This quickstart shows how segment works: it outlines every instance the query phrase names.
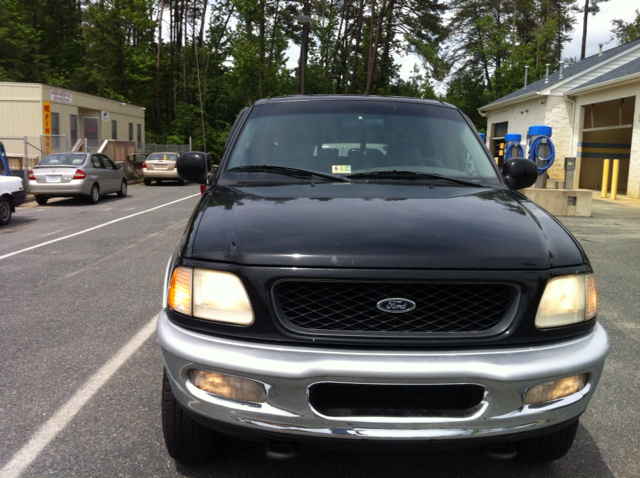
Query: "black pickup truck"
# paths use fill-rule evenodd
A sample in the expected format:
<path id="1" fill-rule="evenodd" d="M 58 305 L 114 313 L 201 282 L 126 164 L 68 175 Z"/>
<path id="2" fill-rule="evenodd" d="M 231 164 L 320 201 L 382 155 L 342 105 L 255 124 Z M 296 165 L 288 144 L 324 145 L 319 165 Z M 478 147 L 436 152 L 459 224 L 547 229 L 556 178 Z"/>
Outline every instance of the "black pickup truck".
<path id="1" fill-rule="evenodd" d="M 163 413 L 164 436 L 171 457 L 182 462 L 214 458 L 225 434 L 264 442 L 269 458 L 292 458 L 299 447 L 429 448 L 483 446 L 490 458 L 550 461 L 564 456 L 573 442 L 579 419 L 595 391 L 609 347 L 608 335 L 596 321 L 597 293 L 592 268 L 579 243 L 556 219 L 517 191 L 534 183 L 538 170 L 529 159 L 511 159 L 500 172 L 469 120 L 457 108 L 441 102 L 404 98 L 341 96 L 298 96 L 262 100 L 241 112 L 231 132 L 219 169 L 212 173 L 208 155 L 198 152 L 184 153 L 177 162 L 181 179 L 208 185 L 167 268 L 164 307 L 159 316 L 158 334 L 164 358 Z"/>

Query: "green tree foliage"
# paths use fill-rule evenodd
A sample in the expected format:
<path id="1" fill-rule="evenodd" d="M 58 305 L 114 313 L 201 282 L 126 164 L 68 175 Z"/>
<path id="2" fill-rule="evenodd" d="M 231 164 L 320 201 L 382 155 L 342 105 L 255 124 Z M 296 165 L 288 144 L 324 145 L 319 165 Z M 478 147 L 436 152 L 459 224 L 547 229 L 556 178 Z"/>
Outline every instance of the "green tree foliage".
<path id="1" fill-rule="evenodd" d="M 635 10 L 636 16 L 634 20 L 628 23 L 621 19 L 616 19 L 612 21 L 612 40 L 615 40 L 619 45 L 639 39 L 640 39 L 640 10 Z"/>
<path id="2" fill-rule="evenodd" d="M 525 66 L 529 67 L 529 82 L 535 81 L 545 75 L 546 64 L 556 66 L 562 58 L 562 48 L 570 39 L 569 35 L 575 23 L 573 15 L 577 8 L 574 0 L 451 0 L 450 5 L 452 12 L 449 24 L 451 45 L 446 58 L 452 69 L 446 97 L 451 102 L 462 108 L 473 120 L 479 130 L 483 130 L 485 121 L 472 110 L 523 87 Z M 484 88 L 480 91 L 481 83 Z"/>
<path id="3" fill-rule="evenodd" d="M 573 28 L 577 0 L 0 0 L 0 80 L 43 82 L 146 107 L 147 140 L 186 143 L 191 138 L 195 148 L 208 150 L 220 158 L 229 130 L 239 111 L 260 98 L 294 94 L 301 89 L 303 71 L 305 94 L 372 94 L 440 98 L 460 106 L 481 130 L 485 123 L 476 108 L 522 87 L 524 67 L 529 66 L 531 82 L 543 76 L 546 63 L 556 65 Z M 421 62 L 407 78 L 401 78 L 398 59 L 409 54 L 417 55 Z M 635 24 L 615 23 L 619 42 L 633 37 Z M 307 53 L 296 59 L 299 67 L 292 68 L 288 56 L 302 46 Z M 433 86 L 444 80 L 447 92 L 439 97 Z M 297 22 L 302 14 L 309 15 L 309 23 Z"/>
<path id="4" fill-rule="evenodd" d="M 478 130 L 482 133 L 486 128 L 486 119 L 482 117 L 478 111 L 479 108 L 490 102 L 490 96 L 485 87 L 483 72 L 479 68 L 458 69 L 449 81 L 447 91 L 444 100 L 459 107 L 472 121 Z"/>

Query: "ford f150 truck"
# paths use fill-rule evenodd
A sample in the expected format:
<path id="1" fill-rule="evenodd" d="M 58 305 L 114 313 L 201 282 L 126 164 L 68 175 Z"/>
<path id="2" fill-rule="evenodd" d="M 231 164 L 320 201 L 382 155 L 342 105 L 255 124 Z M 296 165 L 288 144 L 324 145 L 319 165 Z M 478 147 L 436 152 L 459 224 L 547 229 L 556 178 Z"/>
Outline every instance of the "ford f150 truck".
<path id="1" fill-rule="evenodd" d="M 580 244 L 556 219 L 517 191 L 534 183 L 538 173 L 534 163 L 521 157 L 507 161 L 500 172 L 469 120 L 457 108 L 441 102 L 403 98 L 339 96 L 263 99 L 241 112 L 231 131 L 219 169 L 212 173 L 206 153 L 184 153 L 177 163 L 181 179 L 208 185 L 167 268 L 164 300 L 157 331 L 164 358 L 163 427 L 168 453 L 178 461 L 213 459 L 224 435 L 263 441 L 270 458 L 292 458 L 299 447 L 425 448 L 483 446 L 492 458 L 550 462 L 566 454 L 600 377 L 609 346 L 607 334 L 597 322 L 597 292 L 592 268 Z"/>

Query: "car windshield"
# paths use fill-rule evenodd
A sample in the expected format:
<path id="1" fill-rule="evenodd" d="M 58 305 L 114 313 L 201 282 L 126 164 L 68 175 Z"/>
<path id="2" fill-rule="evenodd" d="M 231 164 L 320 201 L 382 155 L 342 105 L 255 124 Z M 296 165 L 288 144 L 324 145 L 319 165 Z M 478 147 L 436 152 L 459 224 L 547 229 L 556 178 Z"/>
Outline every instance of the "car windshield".
<path id="1" fill-rule="evenodd" d="M 81 166 L 85 162 L 87 155 L 83 153 L 59 153 L 46 156 L 43 160 L 38 163 L 38 166 Z"/>
<path id="2" fill-rule="evenodd" d="M 499 182 L 496 172 L 477 134 L 465 121 L 457 110 L 449 107 L 401 101 L 323 100 L 271 103 L 254 107 L 235 145 L 226 169 L 228 179 L 244 179 L 249 175 L 280 173 L 275 169 L 250 167 L 262 165 L 302 169 L 343 176 L 366 177 L 368 172 L 393 178 L 403 176 L 393 172 L 402 171 L 430 174 L 494 184 Z"/>
<path id="3" fill-rule="evenodd" d="M 174 153 L 152 153 L 147 159 L 147 160 L 152 161 L 177 161 L 178 157 L 178 154 Z"/>

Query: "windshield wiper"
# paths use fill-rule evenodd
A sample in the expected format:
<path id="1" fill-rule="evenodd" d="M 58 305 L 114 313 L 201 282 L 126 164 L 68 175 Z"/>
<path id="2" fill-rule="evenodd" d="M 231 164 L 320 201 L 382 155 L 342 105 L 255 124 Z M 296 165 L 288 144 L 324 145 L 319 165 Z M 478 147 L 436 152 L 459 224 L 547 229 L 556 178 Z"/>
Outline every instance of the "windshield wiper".
<path id="1" fill-rule="evenodd" d="M 308 177 L 315 176 L 327 179 L 332 181 L 347 182 L 351 182 L 348 178 L 344 176 L 297 168 L 288 167 L 271 165 L 247 165 L 245 166 L 240 166 L 228 169 L 227 172 L 235 173 L 236 172 L 270 172 L 286 174 L 293 176 L 303 174 Z"/>
<path id="2" fill-rule="evenodd" d="M 404 179 L 437 179 L 475 187 L 487 187 L 478 181 L 468 180 L 446 176 L 434 173 L 421 173 L 403 170 L 394 170 L 390 171 L 376 171 L 351 174 L 350 179 L 359 178 L 375 178 L 383 176 L 394 176 L 401 177 Z"/>

